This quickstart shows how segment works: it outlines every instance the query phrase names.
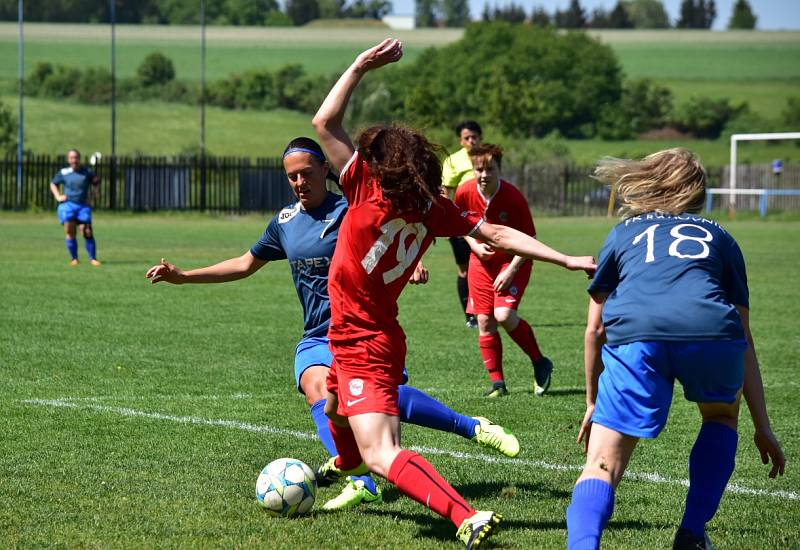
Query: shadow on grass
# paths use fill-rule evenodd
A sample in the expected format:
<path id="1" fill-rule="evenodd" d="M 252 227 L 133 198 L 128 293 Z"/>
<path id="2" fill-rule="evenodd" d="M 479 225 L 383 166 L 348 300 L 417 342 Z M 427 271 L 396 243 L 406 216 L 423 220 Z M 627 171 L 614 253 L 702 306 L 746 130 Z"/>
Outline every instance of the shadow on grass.
<path id="1" fill-rule="evenodd" d="M 586 324 L 585 322 L 564 322 L 548 323 L 544 323 L 536 322 L 533 326 L 534 330 L 539 327 L 576 327 L 585 328 Z"/>
<path id="2" fill-rule="evenodd" d="M 455 484 L 454 487 L 462 497 L 468 500 L 480 498 L 514 499 L 518 493 L 524 493 L 528 496 L 543 498 L 568 499 L 572 492 L 545 486 L 541 484 L 527 483 L 519 483 L 512 486 L 508 483 L 496 482 Z M 393 486 L 386 486 L 383 490 L 383 500 L 388 503 L 396 501 L 404 496 Z"/>
<path id="3" fill-rule="evenodd" d="M 441 541 L 450 541 L 454 539 L 456 529 L 451 522 L 419 507 L 421 511 L 411 513 L 370 508 L 363 511 L 364 515 L 389 516 L 395 519 L 411 521 L 419 525 L 419 532 L 414 536 L 435 539 Z M 500 531 L 531 530 L 538 531 L 567 530 L 565 518 L 556 521 L 548 520 L 527 520 L 515 519 L 505 516 L 500 525 Z M 607 526 L 606 530 L 645 530 L 674 528 L 671 524 L 662 523 L 656 524 L 638 520 L 612 521 Z M 493 539 L 488 539 L 488 547 L 501 547 L 505 545 L 492 545 Z"/>
<path id="4" fill-rule="evenodd" d="M 545 396 L 566 396 L 581 395 L 585 395 L 585 389 L 581 388 L 565 388 L 561 389 L 557 388 L 548 390 Z M 532 390 L 528 393 L 534 393 Z"/>

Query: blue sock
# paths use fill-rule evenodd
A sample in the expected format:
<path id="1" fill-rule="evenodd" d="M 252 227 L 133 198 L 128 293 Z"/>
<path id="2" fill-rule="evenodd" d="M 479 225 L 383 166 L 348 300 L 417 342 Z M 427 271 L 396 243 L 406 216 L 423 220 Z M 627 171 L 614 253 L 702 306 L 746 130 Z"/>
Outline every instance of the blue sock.
<path id="1" fill-rule="evenodd" d="M 689 475 L 690 483 L 686 501 L 685 512 L 680 526 L 698 537 L 704 537 L 705 525 L 715 515 L 726 486 L 734 470 L 738 435 L 734 429 L 717 422 L 704 422 L 689 457 Z"/>
<path id="2" fill-rule="evenodd" d="M 78 245 L 76 239 L 65 238 L 66 247 L 72 259 L 75 260 L 78 258 Z"/>
<path id="3" fill-rule="evenodd" d="M 599 548 L 602 532 L 613 512 L 614 504 L 614 488 L 608 483 L 600 479 L 590 478 L 577 483 L 573 490 L 571 503 L 567 510 L 568 550 L 595 550 Z"/>
<path id="4" fill-rule="evenodd" d="M 377 487 L 373 478 L 369 475 L 364 475 L 362 476 L 351 476 L 353 481 L 360 480 L 364 482 L 366 488 L 373 494 L 377 493 Z"/>
<path id="5" fill-rule="evenodd" d="M 84 239 L 86 249 L 89 259 L 96 259 L 96 245 L 94 237 L 88 239 Z M 76 246 L 77 249 L 77 243 Z"/>
<path id="6" fill-rule="evenodd" d="M 475 436 L 475 428 L 479 423 L 476 419 L 457 413 L 445 405 L 417 389 L 406 385 L 401 385 L 398 389 L 398 403 L 401 421 L 410 423 L 442 431 L 455 433 L 469 439 Z"/>
<path id="7" fill-rule="evenodd" d="M 330 456 L 334 456 L 338 455 L 333 438 L 331 434 L 327 416 L 325 415 L 324 408 L 326 401 L 324 398 L 312 404 L 310 411 L 315 424 L 317 428 L 317 433 L 323 445 L 328 452 Z"/>

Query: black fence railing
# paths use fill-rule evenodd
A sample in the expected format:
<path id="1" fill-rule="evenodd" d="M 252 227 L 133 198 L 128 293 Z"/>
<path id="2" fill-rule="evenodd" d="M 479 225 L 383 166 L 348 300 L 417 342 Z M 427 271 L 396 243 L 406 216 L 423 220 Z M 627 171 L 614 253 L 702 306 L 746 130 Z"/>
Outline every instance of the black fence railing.
<path id="1" fill-rule="evenodd" d="M 101 178 L 101 184 L 95 195 L 94 208 L 132 211 L 189 210 L 228 213 L 256 211 L 276 211 L 294 199 L 279 158 L 206 157 L 119 157 L 104 160 L 92 168 Z M 603 215 L 608 211 L 609 189 L 590 177 L 593 167 L 568 164 L 535 164 L 511 166 L 506 163 L 503 167 L 503 177 L 518 186 L 525 195 L 534 211 L 552 215 L 580 216 Z M 22 181 L 18 182 L 16 157 L 0 158 L 0 210 L 23 209 L 55 209 L 56 203 L 48 187 L 56 173 L 68 164 L 63 156 L 25 155 L 22 168 Z M 722 169 L 710 169 L 709 186 L 718 188 L 725 177 Z"/>
<path id="2" fill-rule="evenodd" d="M 293 199 L 280 158 L 198 157 L 118 157 L 105 160 L 90 168 L 100 176 L 101 184 L 95 193 L 93 206 L 97 209 L 108 209 L 142 211 L 169 210 L 195 210 L 221 212 L 267 211 L 279 209 Z M 21 183 L 17 181 L 17 161 L 13 156 L 0 160 L 0 209 L 55 208 L 56 202 L 48 186 L 58 171 L 67 165 L 64 156 L 27 155 L 23 162 Z"/>

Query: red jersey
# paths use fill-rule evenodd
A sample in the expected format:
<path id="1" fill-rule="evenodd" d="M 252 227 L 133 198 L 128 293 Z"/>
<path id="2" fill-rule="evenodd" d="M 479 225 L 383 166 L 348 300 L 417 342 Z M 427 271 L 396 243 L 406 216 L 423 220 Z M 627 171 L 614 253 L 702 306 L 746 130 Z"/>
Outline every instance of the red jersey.
<path id="1" fill-rule="evenodd" d="M 535 237 L 536 231 L 527 200 L 520 190 L 508 181 L 500 179 L 493 195 L 485 198 L 478 187 L 478 183 L 475 178 L 462 184 L 457 188 L 454 199 L 455 204 L 462 209 L 483 214 L 483 219 L 489 223 L 508 226 Z M 505 252 L 498 251 L 485 263 L 498 264 L 509 263 L 514 256 Z"/>
<path id="2" fill-rule="evenodd" d="M 333 341 L 369 337 L 399 328 L 397 301 L 401 292 L 408 282 L 414 268 L 435 237 L 460 236 L 470 234 L 483 222 L 479 215 L 457 208 L 448 198 L 438 196 L 425 214 L 410 212 L 399 214 L 383 196 L 380 186 L 370 175 L 367 164 L 357 151 L 344 168 L 340 177 L 340 185 L 349 204 L 348 211 L 339 230 L 339 235 L 329 272 L 328 289 L 331 307 L 329 338 Z"/>

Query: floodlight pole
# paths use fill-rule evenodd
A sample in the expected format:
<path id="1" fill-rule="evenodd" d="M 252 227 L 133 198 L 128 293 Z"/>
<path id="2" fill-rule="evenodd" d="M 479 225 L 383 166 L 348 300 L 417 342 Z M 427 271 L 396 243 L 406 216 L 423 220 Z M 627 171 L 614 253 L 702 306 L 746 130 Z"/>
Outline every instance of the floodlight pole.
<path id="1" fill-rule="evenodd" d="M 111 43 L 111 145 L 109 203 L 110 209 L 115 209 L 117 200 L 116 199 L 116 161 L 116 75 L 115 36 L 115 25 L 116 21 L 115 12 L 115 0 L 110 0 Z"/>
<path id="2" fill-rule="evenodd" d="M 22 208 L 23 188 L 23 161 L 24 139 L 24 47 L 23 24 L 23 0 L 18 0 L 18 63 L 19 85 L 19 103 L 18 126 L 17 163 L 17 185 L 16 202 L 17 208 Z"/>
<path id="3" fill-rule="evenodd" d="M 200 99 L 200 160 L 201 164 L 200 169 L 201 184 L 200 201 L 200 209 L 205 211 L 206 205 L 206 192 L 207 180 L 206 160 L 205 125 L 205 76 L 206 40 L 205 17 L 205 0 L 200 0 L 200 16 L 201 38 L 201 76 Z"/>

